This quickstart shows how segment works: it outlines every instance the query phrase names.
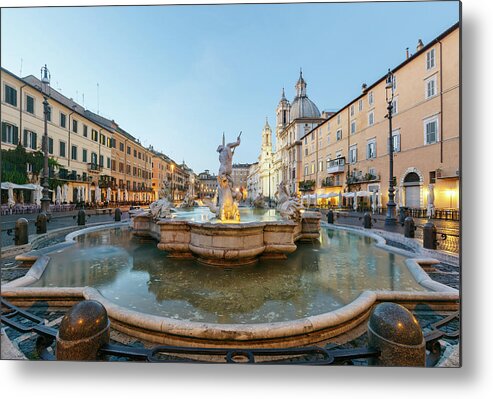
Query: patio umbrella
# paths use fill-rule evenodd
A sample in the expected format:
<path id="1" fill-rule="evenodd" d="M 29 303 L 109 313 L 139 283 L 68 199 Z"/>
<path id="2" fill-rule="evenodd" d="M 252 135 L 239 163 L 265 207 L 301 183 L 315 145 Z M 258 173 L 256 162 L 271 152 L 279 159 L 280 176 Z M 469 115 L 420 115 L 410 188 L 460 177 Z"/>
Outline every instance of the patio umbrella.
<path id="1" fill-rule="evenodd" d="M 101 190 L 99 186 L 96 186 L 95 191 L 95 202 L 97 203 L 101 202 Z"/>
<path id="2" fill-rule="evenodd" d="M 78 186 L 77 189 L 76 200 L 77 202 L 81 202 L 82 200 L 81 190 L 81 186 Z"/>
<path id="3" fill-rule="evenodd" d="M 109 186 L 107 189 L 107 202 L 111 202 L 111 189 Z"/>
<path id="4" fill-rule="evenodd" d="M 117 201 L 120 202 L 121 202 L 121 191 L 119 187 L 117 190 Z"/>
<path id="5" fill-rule="evenodd" d="M 15 203 L 13 191 L 13 187 L 12 183 L 7 183 L 8 187 L 8 207 L 11 208 L 15 205 Z"/>
<path id="6" fill-rule="evenodd" d="M 128 191 L 129 190 L 125 189 L 124 194 L 124 201 L 128 201 Z"/>
<path id="7" fill-rule="evenodd" d="M 353 208 L 356 212 L 357 208 L 357 193 L 355 192 L 353 196 Z"/>
<path id="8" fill-rule="evenodd" d="M 343 203 L 343 198 L 342 193 L 343 192 L 339 191 L 338 200 L 338 206 L 341 207 Z"/>
<path id="9" fill-rule="evenodd" d="M 434 215 L 434 209 L 435 211 L 434 202 L 434 186 L 433 184 L 429 184 L 428 189 L 428 193 L 427 216 L 428 218 L 432 218 Z"/>
<path id="10" fill-rule="evenodd" d="M 372 212 L 375 213 L 377 208 L 377 191 L 373 191 L 372 194 L 371 198 L 372 202 Z"/>
<path id="11" fill-rule="evenodd" d="M 67 203 L 68 201 L 68 189 L 69 189 L 67 184 L 64 184 L 62 190 L 62 201 L 63 203 Z"/>
<path id="12" fill-rule="evenodd" d="M 62 193 L 61 194 L 62 189 L 61 191 L 61 186 L 57 186 L 56 191 L 56 196 L 55 203 L 56 205 L 60 205 L 61 201 L 61 197 Z"/>
<path id="13" fill-rule="evenodd" d="M 34 192 L 35 193 L 34 198 L 35 196 L 34 200 L 35 204 L 39 206 L 41 205 L 42 191 L 42 187 L 39 185 L 37 185 Z"/>

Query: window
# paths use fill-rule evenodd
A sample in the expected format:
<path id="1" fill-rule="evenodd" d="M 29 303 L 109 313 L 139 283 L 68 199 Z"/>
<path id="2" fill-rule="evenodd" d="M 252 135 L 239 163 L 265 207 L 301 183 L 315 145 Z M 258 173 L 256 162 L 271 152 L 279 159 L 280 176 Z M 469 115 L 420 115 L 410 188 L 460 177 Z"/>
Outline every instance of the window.
<path id="1" fill-rule="evenodd" d="M 86 137 L 88 136 L 88 129 L 87 125 L 83 125 L 83 136 Z"/>
<path id="2" fill-rule="evenodd" d="M 427 144 L 432 144 L 438 142 L 438 117 L 434 117 L 424 121 L 424 143 Z"/>
<path id="3" fill-rule="evenodd" d="M 308 156 L 308 147 L 305 147 L 305 156 Z"/>
<path id="4" fill-rule="evenodd" d="M 315 134 L 313 133 L 309 136 L 311 136 L 311 141 L 314 141 L 315 137 Z"/>
<path id="5" fill-rule="evenodd" d="M 342 156 L 342 151 L 340 150 L 338 151 L 336 151 L 336 158 L 341 158 Z"/>
<path id="6" fill-rule="evenodd" d="M 77 146 L 73 145 L 71 147 L 71 159 L 73 160 L 77 160 Z"/>
<path id="7" fill-rule="evenodd" d="M 367 152 L 366 157 L 367 159 L 371 159 L 376 158 L 376 139 L 374 138 L 367 141 Z"/>
<path id="8" fill-rule="evenodd" d="M 431 69 L 435 67 L 435 50 L 434 48 L 427 52 L 426 57 L 426 68 L 427 70 Z"/>
<path id="9" fill-rule="evenodd" d="M 66 155 L 66 143 L 62 141 L 59 141 L 59 156 L 61 157 L 65 157 Z"/>
<path id="10" fill-rule="evenodd" d="M 354 116 L 354 105 L 351 105 L 350 110 L 350 116 Z"/>
<path id="11" fill-rule="evenodd" d="M 111 169 L 112 171 L 116 171 L 116 161 L 112 159 L 111 162 Z"/>
<path id="12" fill-rule="evenodd" d="M 47 121 L 51 122 L 52 108 L 53 107 L 49 106 L 47 108 L 48 113 L 47 111 Z"/>
<path id="13" fill-rule="evenodd" d="M 349 161 L 352 165 L 353 164 L 357 162 L 357 145 L 354 145 L 350 147 L 349 152 Z"/>
<path id="14" fill-rule="evenodd" d="M 87 149 L 83 149 L 82 152 L 82 162 L 87 163 Z"/>
<path id="15" fill-rule="evenodd" d="M 436 81 L 436 76 L 433 76 L 425 81 L 425 98 L 430 98 L 436 95 L 437 94 Z"/>
<path id="16" fill-rule="evenodd" d="M 107 168 L 110 169 L 111 167 L 111 160 L 108 156 L 107 161 Z"/>
<path id="17" fill-rule="evenodd" d="M 368 124 L 369 126 L 373 126 L 374 122 L 374 111 L 372 111 L 368 113 Z"/>
<path id="18" fill-rule="evenodd" d="M 436 182 L 436 171 L 430 171 L 429 174 L 429 179 L 431 184 L 437 183 Z"/>
<path id="19" fill-rule="evenodd" d="M 131 147 L 127 147 L 127 154 L 130 155 L 131 153 Z"/>
<path id="20" fill-rule="evenodd" d="M 323 170 L 323 161 L 319 161 L 318 166 L 318 170 L 319 172 Z"/>
<path id="21" fill-rule="evenodd" d="M 104 167 L 104 156 L 102 155 L 100 155 L 99 160 L 99 165 L 100 167 Z"/>
<path id="22" fill-rule="evenodd" d="M 341 122 L 341 116 L 339 113 L 337 116 L 337 123 L 340 124 Z"/>
<path id="23" fill-rule="evenodd" d="M 34 114 L 34 97 L 30 96 L 31 95 L 26 95 L 26 112 L 31 113 L 29 114 Z"/>
<path id="24" fill-rule="evenodd" d="M 350 128 L 351 134 L 354 134 L 356 131 L 356 123 L 357 122 L 353 121 L 352 120 Z"/>
<path id="25" fill-rule="evenodd" d="M 66 114 L 62 113 L 60 113 L 60 126 L 63 128 L 67 127 L 66 126 Z"/>
<path id="26" fill-rule="evenodd" d="M 119 162 L 119 173 L 124 173 L 124 164 L 121 162 Z"/>
<path id="27" fill-rule="evenodd" d="M 105 145 L 106 145 L 106 136 L 102 134 L 100 134 L 100 144 Z"/>
<path id="28" fill-rule="evenodd" d="M 23 139 L 23 146 L 26 148 L 32 148 L 30 149 L 36 150 L 37 146 L 37 133 L 33 132 L 26 129 L 24 130 Z"/>
<path id="29" fill-rule="evenodd" d="M 358 103 L 358 110 L 361 111 L 362 111 L 363 107 L 363 101 L 361 98 Z"/>
<path id="30" fill-rule="evenodd" d="M 9 104 L 15 107 L 17 106 L 17 90 L 9 85 L 5 84 L 4 87 L 4 101 Z"/>
<path id="31" fill-rule="evenodd" d="M 392 115 L 394 115 L 398 113 L 398 98 L 394 98 L 392 102 Z"/>
<path id="32" fill-rule="evenodd" d="M 393 74 L 393 90 L 395 91 L 397 87 L 397 78 L 395 74 Z"/>
<path id="33" fill-rule="evenodd" d="M 136 149 L 134 149 L 133 154 L 133 155 L 136 159 L 137 156 L 137 153 Z"/>
<path id="34" fill-rule="evenodd" d="M 75 133 L 79 132 L 78 131 L 78 121 L 74 119 L 72 121 L 72 131 Z"/>
<path id="35" fill-rule="evenodd" d="M 97 131 L 93 129 L 92 132 L 92 137 L 91 135 L 92 140 L 97 142 L 98 140 L 98 133 Z"/>
<path id="36" fill-rule="evenodd" d="M 372 106 L 374 102 L 374 99 L 373 92 L 369 92 L 368 97 L 368 102 L 370 106 Z"/>
<path id="37" fill-rule="evenodd" d="M 120 144 L 119 148 L 121 152 L 124 152 L 124 143 L 122 142 L 120 142 Z"/>
<path id="38" fill-rule="evenodd" d="M 2 137 L 1 141 L 5 143 L 9 143 L 15 145 L 19 144 L 18 143 L 18 127 L 4 122 L 2 122 Z"/>
<path id="39" fill-rule="evenodd" d="M 342 131 L 340 128 L 338 131 L 337 129 L 336 136 L 336 140 L 338 141 L 342 139 Z"/>
<path id="40" fill-rule="evenodd" d="M 393 151 L 394 152 L 400 152 L 401 148 L 400 141 L 400 131 L 398 130 L 392 133 Z"/>
<path id="41" fill-rule="evenodd" d="M 315 173 L 315 164 L 313 161 L 311 164 L 311 172 L 312 174 Z"/>

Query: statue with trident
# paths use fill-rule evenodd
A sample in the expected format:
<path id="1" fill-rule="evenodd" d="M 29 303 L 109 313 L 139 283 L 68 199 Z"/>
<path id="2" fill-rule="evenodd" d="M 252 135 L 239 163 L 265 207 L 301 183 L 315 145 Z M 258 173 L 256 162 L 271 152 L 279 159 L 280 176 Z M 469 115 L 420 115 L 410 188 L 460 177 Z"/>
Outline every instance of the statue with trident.
<path id="1" fill-rule="evenodd" d="M 217 151 L 219 155 L 220 166 L 218 175 L 220 176 L 225 175 L 230 183 L 231 187 L 233 182 L 232 179 L 232 162 L 235 148 L 240 145 L 240 138 L 242 133 L 241 130 L 238 136 L 236 142 L 225 144 L 225 136 L 223 132 L 222 144 L 218 146 Z"/>

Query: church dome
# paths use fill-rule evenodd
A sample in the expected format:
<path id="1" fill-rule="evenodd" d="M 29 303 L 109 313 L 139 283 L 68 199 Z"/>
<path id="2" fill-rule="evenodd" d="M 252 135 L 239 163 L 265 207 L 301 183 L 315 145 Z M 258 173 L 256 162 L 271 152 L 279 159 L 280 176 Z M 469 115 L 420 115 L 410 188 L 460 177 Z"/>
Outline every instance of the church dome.
<path id="1" fill-rule="evenodd" d="M 291 105 L 290 114 L 290 121 L 300 118 L 319 118 L 321 114 L 317 106 L 307 97 L 306 92 L 306 83 L 302 77 L 302 73 L 300 70 L 300 76 L 298 81 L 295 87 L 297 92 L 296 96 L 293 101 Z"/>

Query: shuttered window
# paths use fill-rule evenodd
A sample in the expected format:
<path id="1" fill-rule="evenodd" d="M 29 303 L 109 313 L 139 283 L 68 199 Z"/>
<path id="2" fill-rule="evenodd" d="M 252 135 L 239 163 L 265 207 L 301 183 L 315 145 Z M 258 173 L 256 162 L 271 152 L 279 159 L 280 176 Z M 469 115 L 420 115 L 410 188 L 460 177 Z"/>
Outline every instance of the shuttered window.
<path id="1" fill-rule="evenodd" d="M 2 142 L 11 144 L 16 145 L 17 145 L 19 141 L 18 132 L 18 127 L 4 122 L 2 122 Z"/>
<path id="2" fill-rule="evenodd" d="M 4 87 L 4 101 L 9 104 L 15 107 L 17 106 L 17 90 L 9 85 L 5 84 Z"/>
<path id="3" fill-rule="evenodd" d="M 37 134 L 34 132 L 25 129 L 23 133 L 23 145 L 25 148 L 29 148 L 35 150 L 36 150 L 37 146 Z"/>
<path id="4" fill-rule="evenodd" d="M 33 114 L 34 114 L 34 98 L 31 96 L 27 95 L 26 98 L 26 112 Z"/>

